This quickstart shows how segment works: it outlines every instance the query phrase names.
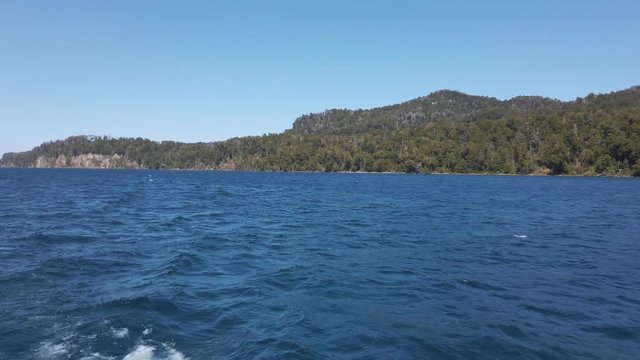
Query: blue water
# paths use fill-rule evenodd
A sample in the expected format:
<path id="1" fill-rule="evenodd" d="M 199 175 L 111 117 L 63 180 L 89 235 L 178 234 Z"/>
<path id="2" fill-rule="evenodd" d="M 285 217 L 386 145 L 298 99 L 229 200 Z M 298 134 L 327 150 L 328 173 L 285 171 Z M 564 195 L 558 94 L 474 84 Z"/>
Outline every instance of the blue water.
<path id="1" fill-rule="evenodd" d="M 636 179 L 601 178 L 206 172 L 0 169 L 0 359 L 225 359 L 230 358 L 513 359 L 640 359 L 640 181 Z"/>

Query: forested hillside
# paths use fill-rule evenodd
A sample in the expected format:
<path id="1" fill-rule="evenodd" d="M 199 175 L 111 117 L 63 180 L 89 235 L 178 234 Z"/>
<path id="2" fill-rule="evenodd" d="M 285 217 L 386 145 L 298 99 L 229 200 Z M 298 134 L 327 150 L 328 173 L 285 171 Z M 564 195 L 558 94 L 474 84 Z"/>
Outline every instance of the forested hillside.
<path id="1" fill-rule="evenodd" d="M 498 119 L 508 115 L 520 116 L 539 109 L 555 109 L 562 103 L 558 101 L 540 97 L 517 97 L 507 101 L 501 101 L 494 98 L 468 95 L 463 93 L 449 90 L 442 90 L 423 97 L 411 100 L 401 104 L 366 110 L 347 110 L 333 109 L 320 113 L 304 115 L 295 120 L 291 132 L 303 134 L 326 133 L 346 134 L 376 130 L 395 130 L 408 127 L 412 127 L 442 120 L 459 121 L 472 121 L 482 119 Z"/>
<path id="2" fill-rule="evenodd" d="M 219 142 L 190 144 L 168 141 L 156 142 L 140 138 L 117 138 L 86 136 L 73 136 L 65 140 L 45 143 L 27 152 L 5 154 L 0 162 L 1 166 L 36 167 L 78 167 L 263 170 L 292 171 L 436 172 L 526 174 L 640 175 L 640 86 L 604 95 L 589 95 L 568 103 L 541 97 L 518 97 L 505 101 L 444 90 L 400 104 L 367 110 L 328 110 L 322 113 L 304 115 L 295 120 L 291 129 L 279 134 L 237 138 Z"/>

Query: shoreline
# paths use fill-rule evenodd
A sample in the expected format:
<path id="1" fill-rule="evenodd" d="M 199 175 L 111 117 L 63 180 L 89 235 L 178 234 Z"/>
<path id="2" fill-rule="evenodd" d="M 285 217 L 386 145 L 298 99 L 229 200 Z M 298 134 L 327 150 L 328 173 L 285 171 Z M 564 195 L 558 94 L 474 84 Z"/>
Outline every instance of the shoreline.
<path id="1" fill-rule="evenodd" d="M 573 177 L 596 178 L 600 177 L 613 178 L 635 178 L 636 176 L 629 175 L 581 174 L 560 174 L 556 175 L 540 173 L 520 174 L 490 173 L 466 173 L 444 172 L 434 172 L 430 173 L 416 172 L 411 173 L 390 171 L 386 172 L 364 171 L 320 171 L 298 170 L 287 171 L 279 170 L 253 170 L 231 169 L 198 169 L 164 168 L 160 169 L 140 168 L 110 168 L 88 167 L 21 167 L 1 166 L 0 170 L 5 169 L 43 169 L 74 170 L 110 170 L 157 171 L 206 172 L 236 172 L 259 173 L 299 173 L 303 174 L 308 173 L 335 174 L 366 174 L 379 175 L 383 174 L 394 175 L 444 175 L 467 176 L 503 176 L 526 177 Z"/>

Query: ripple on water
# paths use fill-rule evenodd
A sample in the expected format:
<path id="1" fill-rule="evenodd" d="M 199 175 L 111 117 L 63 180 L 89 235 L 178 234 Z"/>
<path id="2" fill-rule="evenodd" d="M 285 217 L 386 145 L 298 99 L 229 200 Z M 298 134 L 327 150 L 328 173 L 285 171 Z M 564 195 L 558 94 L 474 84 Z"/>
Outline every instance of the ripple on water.
<path id="1" fill-rule="evenodd" d="M 640 191 L 636 180 L 571 178 L 250 173 L 222 172 L 25 170 L 0 169 L 0 264 L 0 359 L 111 359 L 306 358 L 567 359 L 636 359 L 640 353 L 640 295 L 640 249 L 637 244 Z"/>

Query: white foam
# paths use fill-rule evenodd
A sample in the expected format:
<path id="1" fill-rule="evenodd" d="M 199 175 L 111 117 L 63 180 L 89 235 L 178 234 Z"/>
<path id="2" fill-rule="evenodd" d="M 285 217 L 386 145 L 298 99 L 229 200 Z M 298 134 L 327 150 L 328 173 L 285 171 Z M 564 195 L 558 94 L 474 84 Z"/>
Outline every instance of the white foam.
<path id="1" fill-rule="evenodd" d="M 111 356 L 105 356 L 99 353 L 94 353 L 79 359 L 82 360 L 115 360 L 115 358 Z"/>
<path id="2" fill-rule="evenodd" d="M 126 355 L 122 360 L 189 360 L 184 354 L 174 348 L 170 344 L 163 343 L 161 348 L 158 354 L 155 354 L 156 350 L 155 346 L 143 344 L 138 345 L 135 350 Z"/>
<path id="3" fill-rule="evenodd" d="M 515 234 L 513 236 L 517 238 L 527 238 L 527 235 L 521 234 L 523 235 L 519 235 Z"/>
<path id="4" fill-rule="evenodd" d="M 167 347 L 168 355 L 167 360 L 187 360 L 187 359 L 184 355 L 184 354 L 166 345 L 164 346 Z"/>
<path id="5" fill-rule="evenodd" d="M 68 350 L 65 343 L 55 344 L 49 341 L 46 341 L 40 344 L 42 345 L 37 349 L 37 353 L 40 358 L 47 359 L 53 359 L 61 356 L 67 354 Z"/>
<path id="6" fill-rule="evenodd" d="M 73 338 L 77 338 L 76 334 L 70 334 L 65 336 L 57 341 L 44 341 L 34 350 L 36 359 L 49 360 L 59 360 L 71 358 L 83 360 L 115 360 L 119 358 L 111 355 L 104 355 L 98 352 L 91 352 L 91 348 L 85 350 L 78 354 L 74 355 L 78 347 L 71 342 Z M 123 357 L 122 360 L 190 360 L 184 354 L 174 348 L 175 343 L 160 343 L 150 339 L 139 342 L 134 349 Z M 117 328 L 111 327 L 110 331 L 113 337 L 118 338 L 126 338 L 130 336 L 128 328 Z M 152 327 L 150 326 L 143 329 L 143 335 L 149 335 L 152 331 Z M 80 337 L 84 339 L 94 339 L 95 335 Z M 0 353 L 0 358 L 4 359 L 2 351 Z"/>
<path id="7" fill-rule="evenodd" d="M 112 333 L 115 338 L 123 339 L 122 338 L 128 337 L 129 333 L 129 331 L 127 328 L 123 328 L 117 329 L 112 327 L 111 330 Z"/>
<path id="8" fill-rule="evenodd" d="M 135 350 L 125 356 L 122 360 L 152 360 L 154 351 L 155 351 L 155 347 L 143 344 L 138 346 Z"/>

